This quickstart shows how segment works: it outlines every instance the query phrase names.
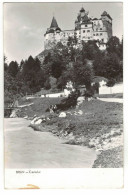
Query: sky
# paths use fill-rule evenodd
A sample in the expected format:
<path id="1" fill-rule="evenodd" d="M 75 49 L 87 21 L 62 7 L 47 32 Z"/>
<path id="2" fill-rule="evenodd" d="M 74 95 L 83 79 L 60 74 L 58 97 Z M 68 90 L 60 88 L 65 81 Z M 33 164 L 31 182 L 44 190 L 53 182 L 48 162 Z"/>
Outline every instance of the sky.
<path id="1" fill-rule="evenodd" d="M 103 11 L 107 11 L 113 19 L 113 36 L 116 36 L 121 39 L 123 34 L 123 7 L 122 3 L 116 3 L 4 3 L 4 53 L 8 60 L 8 62 L 16 60 L 19 64 L 22 59 L 25 60 L 31 55 L 34 57 L 44 50 L 44 35 L 46 31 L 50 26 L 52 20 L 53 14 L 56 19 L 59 26 L 62 30 L 74 29 L 75 25 L 74 23 L 77 17 L 77 15 L 82 6 L 83 6 L 86 11 L 89 11 L 89 16 L 100 18 Z"/>

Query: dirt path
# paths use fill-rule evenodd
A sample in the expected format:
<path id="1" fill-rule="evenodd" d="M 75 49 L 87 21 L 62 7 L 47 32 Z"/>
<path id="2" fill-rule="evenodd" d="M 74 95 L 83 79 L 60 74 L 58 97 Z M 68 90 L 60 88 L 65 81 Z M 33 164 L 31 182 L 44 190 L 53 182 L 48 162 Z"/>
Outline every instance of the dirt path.
<path id="1" fill-rule="evenodd" d="M 96 152 L 93 150 L 85 147 L 63 144 L 63 141 L 55 136 L 48 132 L 44 132 L 34 131 L 32 128 L 28 127 L 29 123 L 30 122 L 26 120 L 21 118 L 14 118 L 9 119 L 5 119 L 5 167 L 8 168 L 76 168 L 80 167 L 91 168 L 95 159 L 96 159 Z"/>

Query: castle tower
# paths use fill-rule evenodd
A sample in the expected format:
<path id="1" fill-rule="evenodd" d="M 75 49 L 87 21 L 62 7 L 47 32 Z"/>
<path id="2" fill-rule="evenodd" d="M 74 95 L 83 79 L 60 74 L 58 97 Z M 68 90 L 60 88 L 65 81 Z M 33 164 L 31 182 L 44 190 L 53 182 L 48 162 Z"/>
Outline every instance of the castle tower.
<path id="1" fill-rule="evenodd" d="M 53 15 L 52 21 L 50 27 L 50 29 L 49 27 L 44 35 L 45 40 L 44 41 L 44 45 L 45 49 L 48 49 L 52 47 L 58 42 L 60 41 L 60 35 L 61 29 L 60 29 L 54 16 Z"/>
<path id="2" fill-rule="evenodd" d="M 108 38 L 111 38 L 112 34 L 112 19 L 110 15 L 105 11 L 101 14 L 101 20 L 102 18 L 103 25 L 105 28 L 108 34 Z"/>

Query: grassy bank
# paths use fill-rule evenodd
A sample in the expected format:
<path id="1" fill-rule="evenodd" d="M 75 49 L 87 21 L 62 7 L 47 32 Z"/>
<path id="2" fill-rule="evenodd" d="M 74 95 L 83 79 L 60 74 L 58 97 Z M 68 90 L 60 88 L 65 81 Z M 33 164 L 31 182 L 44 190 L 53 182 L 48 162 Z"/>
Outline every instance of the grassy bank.
<path id="1" fill-rule="evenodd" d="M 22 108 L 19 114 L 20 117 L 26 117 L 24 116 L 33 117 L 35 115 L 39 116 L 43 114 L 46 114 L 45 110 L 46 112 L 46 110 L 50 105 L 60 103 L 60 102 L 62 98 L 34 98 L 26 100 L 25 98 L 22 98 L 19 102 L 20 105 L 26 105 L 32 103 L 34 103 L 31 106 Z"/>
<path id="2" fill-rule="evenodd" d="M 35 103 L 27 108 L 22 108 L 21 116 L 28 115 L 26 116 L 31 117 L 35 115 L 39 116 L 44 115 L 51 120 L 47 120 L 39 125 L 31 125 L 35 130 L 40 131 L 48 131 L 61 138 L 65 139 L 65 143 L 70 144 L 76 144 L 86 146 L 91 148 L 95 148 L 96 150 L 100 150 L 100 155 L 98 155 L 97 159 L 94 163 L 94 167 L 122 167 L 122 148 L 121 143 L 122 145 L 123 121 L 123 105 L 119 103 L 103 102 L 99 100 L 85 101 L 82 104 L 79 108 L 73 108 L 66 111 L 66 118 L 59 118 L 57 114 L 51 114 L 44 112 L 49 106 L 50 104 L 54 104 L 59 102 L 62 100 L 59 98 L 43 98 L 41 99 L 31 99 L 29 103 Z M 114 159 L 117 159 L 118 158 L 116 165 L 115 164 Z M 83 112 L 80 114 L 78 114 L 80 109 Z M 120 150 L 116 149 L 116 148 L 120 147 Z M 111 159 L 113 159 L 113 164 L 111 160 Z M 107 158 L 109 162 L 106 161 Z"/>

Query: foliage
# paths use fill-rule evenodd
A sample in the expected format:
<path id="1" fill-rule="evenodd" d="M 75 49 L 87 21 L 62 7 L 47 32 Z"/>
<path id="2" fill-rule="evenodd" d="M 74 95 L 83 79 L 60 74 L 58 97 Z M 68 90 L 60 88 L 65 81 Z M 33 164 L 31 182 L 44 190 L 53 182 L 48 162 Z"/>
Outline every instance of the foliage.
<path id="1" fill-rule="evenodd" d="M 89 89 L 91 85 L 93 73 L 93 71 L 87 61 L 88 60 L 84 60 L 83 62 L 79 60 L 74 64 L 74 70 L 73 75 L 74 73 L 74 81 L 75 81 L 77 85 L 85 85 L 87 89 Z"/>
<path id="2" fill-rule="evenodd" d="M 93 60 L 100 54 L 100 51 L 96 43 L 96 41 L 93 41 L 91 40 L 87 42 L 82 41 L 84 42 L 82 42 L 83 46 L 82 53 L 84 58 L 86 59 Z"/>
<path id="3" fill-rule="evenodd" d="M 62 99 L 60 104 L 55 105 L 57 106 L 57 109 L 62 110 L 66 110 L 70 108 L 74 108 L 72 107 L 76 106 L 77 102 L 77 98 L 80 96 L 80 92 L 81 91 L 77 90 L 73 92 L 71 92 L 71 94 L 67 97 L 69 98 Z"/>
<path id="4" fill-rule="evenodd" d="M 18 63 L 15 61 L 11 61 L 9 65 L 8 70 L 9 74 L 13 77 L 15 77 L 18 72 Z"/>
<path id="5" fill-rule="evenodd" d="M 115 84 L 115 79 L 110 79 L 110 81 L 109 79 L 106 85 L 106 86 L 111 87 L 113 87 Z"/>
<path id="6" fill-rule="evenodd" d="M 68 42 L 66 47 L 60 42 L 56 44 L 53 49 L 47 50 L 44 51 L 44 60 L 42 65 L 38 58 L 33 58 L 31 55 L 26 61 L 22 60 L 19 65 L 16 61 L 11 61 L 8 66 L 6 56 L 4 56 L 5 83 L 5 101 L 9 101 L 12 102 L 18 95 L 22 96 L 26 93 L 34 93 L 38 92 L 42 88 L 55 90 L 57 89 L 61 90 L 65 88 L 67 82 L 72 81 L 75 88 L 76 88 L 80 85 L 85 85 L 87 90 L 86 96 L 92 95 L 91 90 L 91 85 L 93 76 L 101 76 L 106 78 L 109 80 L 108 85 L 111 85 L 113 81 L 117 82 L 123 79 L 123 38 L 121 44 L 117 37 L 111 37 L 108 42 L 106 51 L 100 51 L 95 41 L 88 41 L 87 43 L 83 42 L 81 48 L 77 46 L 77 39 L 74 35 L 74 38 L 69 37 Z M 98 86 L 93 86 L 94 90 L 97 90 Z"/>
<path id="7" fill-rule="evenodd" d="M 44 82 L 46 81 L 46 76 L 45 78 L 44 72 L 40 67 L 40 62 L 37 58 L 33 59 L 31 55 L 25 62 L 22 60 L 19 67 L 18 65 L 19 64 L 15 61 L 10 62 L 9 67 L 8 64 L 6 62 L 6 57 L 4 57 L 4 65 L 5 69 L 4 78 L 5 103 L 11 103 L 15 101 L 18 98 L 23 96 L 27 93 L 34 93 L 38 91 L 44 86 Z"/>

